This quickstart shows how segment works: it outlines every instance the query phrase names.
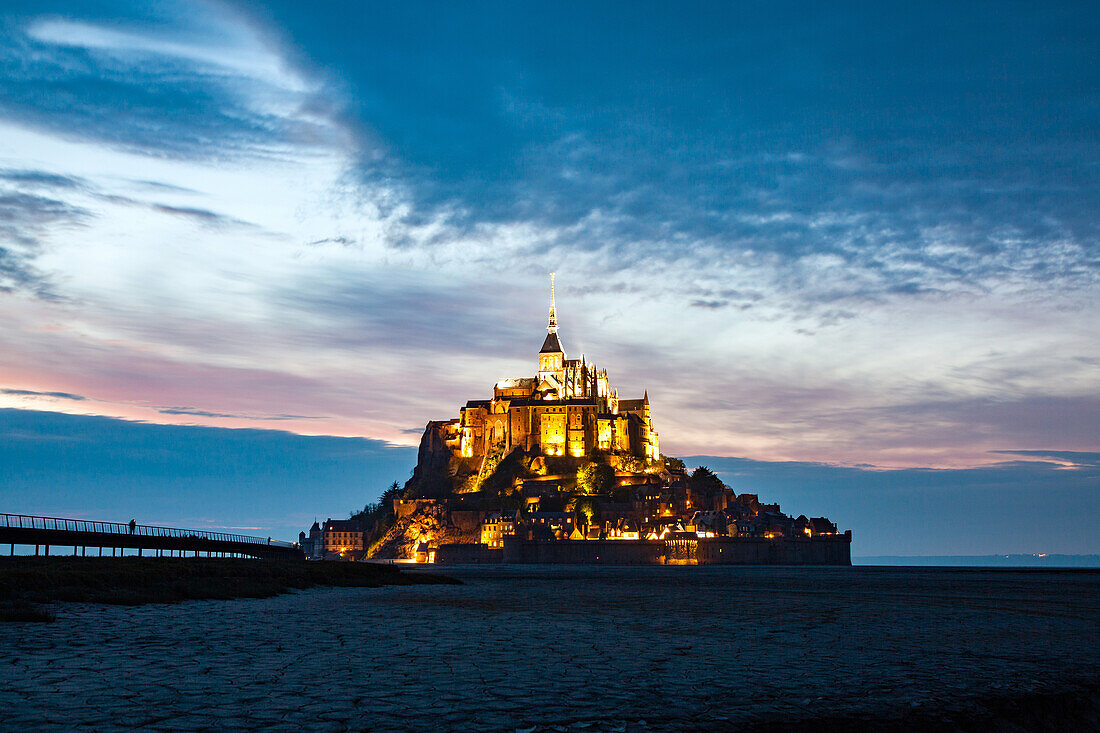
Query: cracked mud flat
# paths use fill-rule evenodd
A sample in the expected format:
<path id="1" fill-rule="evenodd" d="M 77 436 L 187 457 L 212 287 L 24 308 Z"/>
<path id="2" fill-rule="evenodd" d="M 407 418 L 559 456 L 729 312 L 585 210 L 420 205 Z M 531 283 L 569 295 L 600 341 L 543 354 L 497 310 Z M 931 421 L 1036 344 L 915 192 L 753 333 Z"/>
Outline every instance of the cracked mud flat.
<path id="1" fill-rule="evenodd" d="M 135 607 L 59 604 L 54 624 L 0 624 L 0 709 L 7 729 L 179 729 L 372 730 L 719 730 L 815 718 L 892 719 L 962 709 L 975 699 L 1082 690 L 1094 695 L 1100 672 L 1100 573 L 955 569 L 635 567 L 522 567 L 445 568 L 465 585 L 310 590 L 262 600 L 202 601 Z"/>

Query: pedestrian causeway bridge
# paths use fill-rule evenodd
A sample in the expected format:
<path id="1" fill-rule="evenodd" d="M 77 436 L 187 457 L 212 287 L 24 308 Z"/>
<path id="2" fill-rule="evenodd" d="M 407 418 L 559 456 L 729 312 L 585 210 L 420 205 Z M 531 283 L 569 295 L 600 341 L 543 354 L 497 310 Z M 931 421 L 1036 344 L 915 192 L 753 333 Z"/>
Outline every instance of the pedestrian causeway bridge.
<path id="1" fill-rule="evenodd" d="M 88 548 L 94 548 L 101 557 L 108 548 L 113 556 L 130 548 L 142 556 L 146 551 L 155 556 L 200 557 L 219 557 L 242 556 L 259 558 L 296 560 L 305 558 L 296 544 L 259 537 L 229 533 L 138 524 L 132 520 L 126 523 L 0 513 L 0 547 L 7 543 L 13 556 L 17 545 L 35 547 L 35 554 L 49 555 L 51 549 L 65 548 L 65 555 L 70 547 L 73 555 L 88 556 Z"/>

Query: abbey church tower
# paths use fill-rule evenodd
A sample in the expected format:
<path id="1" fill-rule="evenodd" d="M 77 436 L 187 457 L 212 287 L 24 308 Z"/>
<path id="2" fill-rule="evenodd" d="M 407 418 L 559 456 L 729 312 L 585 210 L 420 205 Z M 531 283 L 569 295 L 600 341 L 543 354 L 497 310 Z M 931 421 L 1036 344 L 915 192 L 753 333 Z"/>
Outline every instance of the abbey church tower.
<path id="1" fill-rule="evenodd" d="M 548 332 L 539 354 L 539 366 L 537 391 L 546 395 L 549 391 L 560 393 L 565 383 L 565 354 L 561 346 L 557 331 L 556 308 L 555 301 L 554 280 L 555 274 L 551 272 L 551 284 L 548 326 Z"/>
<path id="2" fill-rule="evenodd" d="M 497 383 L 491 400 L 470 400 L 463 409 L 459 419 L 440 424 L 446 435 L 448 446 L 463 458 L 478 459 L 519 448 L 530 453 L 551 456 L 585 457 L 595 452 L 631 455 L 649 461 L 657 461 L 660 457 L 657 433 L 652 426 L 647 395 L 639 400 L 620 400 L 605 371 L 583 359 L 566 359 L 558 334 L 553 273 L 552 275 L 547 333 L 538 356 L 538 376 L 501 379 Z"/>

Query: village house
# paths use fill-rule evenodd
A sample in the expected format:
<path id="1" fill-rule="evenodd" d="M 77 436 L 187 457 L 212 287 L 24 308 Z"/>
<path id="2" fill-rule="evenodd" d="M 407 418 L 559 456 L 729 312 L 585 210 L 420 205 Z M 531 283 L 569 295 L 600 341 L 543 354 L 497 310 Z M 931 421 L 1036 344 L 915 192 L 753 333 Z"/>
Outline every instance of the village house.
<path id="1" fill-rule="evenodd" d="M 493 513 L 485 518 L 481 526 L 481 543 L 492 549 L 498 549 L 503 547 L 503 537 L 515 534 L 516 513 L 509 514 Z"/>
<path id="2" fill-rule="evenodd" d="M 354 519 L 340 520 L 327 519 L 323 526 L 323 551 L 325 557 L 348 557 L 354 554 L 362 553 L 364 549 L 364 529 L 359 521 Z"/>

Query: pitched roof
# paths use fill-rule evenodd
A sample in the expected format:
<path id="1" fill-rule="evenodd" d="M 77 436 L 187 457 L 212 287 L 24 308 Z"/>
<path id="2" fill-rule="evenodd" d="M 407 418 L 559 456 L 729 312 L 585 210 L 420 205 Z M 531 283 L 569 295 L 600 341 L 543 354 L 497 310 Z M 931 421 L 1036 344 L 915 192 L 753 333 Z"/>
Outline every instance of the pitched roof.
<path id="1" fill-rule="evenodd" d="M 559 352 L 564 353 L 556 332 L 549 332 L 539 353 L 552 353 Z"/>
<path id="2" fill-rule="evenodd" d="M 363 531 L 359 521 L 354 519 L 338 520 L 328 519 L 325 524 L 325 529 L 328 531 L 355 532 Z"/>
<path id="3" fill-rule="evenodd" d="M 501 389 L 523 387 L 530 387 L 534 385 L 536 379 L 532 377 L 522 377 L 518 378 L 503 378 L 497 381 L 496 387 Z"/>

